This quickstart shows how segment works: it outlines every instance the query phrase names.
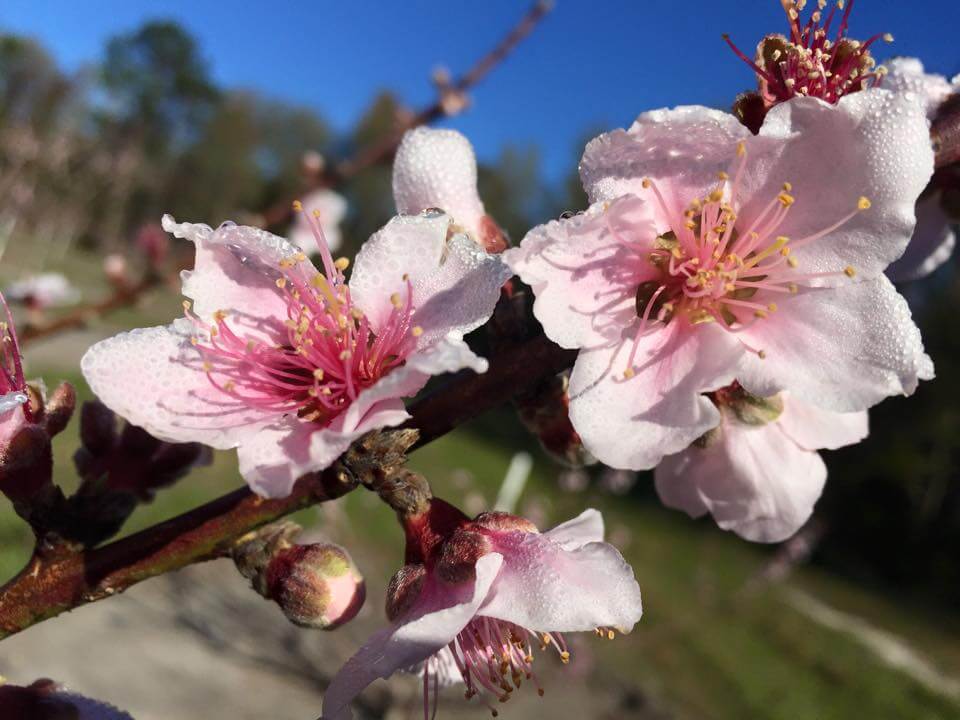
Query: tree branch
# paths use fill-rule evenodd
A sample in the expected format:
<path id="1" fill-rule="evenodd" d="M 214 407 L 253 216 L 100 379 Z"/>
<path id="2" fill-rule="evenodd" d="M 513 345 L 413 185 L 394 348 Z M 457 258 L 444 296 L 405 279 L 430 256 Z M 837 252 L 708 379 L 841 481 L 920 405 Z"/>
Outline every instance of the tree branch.
<path id="1" fill-rule="evenodd" d="M 106 598 L 151 577 L 223 555 L 237 538 L 256 528 L 311 505 L 337 498 L 357 485 L 356 471 L 370 451 L 364 447 L 366 438 L 355 443 L 338 465 L 322 473 L 301 478 L 289 497 L 267 500 L 244 487 L 167 521 L 90 551 L 63 543 L 40 545 L 25 568 L 0 590 L 0 638 L 14 634 L 34 624 L 84 604 Z M 492 360 L 487 374 L 461 373 L 441 388 L 410 406 L 411 420 L 408 424 L 421 432 L 418 446 L 438 438 L 459 425 L 509 400 L 516 391 L 571 366 L 576 352 L 559 348 L 541 335 L 501 351 Z M 353 460 L 350 453 L 354 453 L 361 459 Z"/>
<path id="2" fill-rule="evenodd" d="M 118 288 L 106 299 L 78 307 L 67 314 L 42 325 L 27 325 L 19 333 L 19 342 L 22 344 L 53 335 L 64 330 L 82 328 L 92 319 L 133 304 L 144 294 L 161 283 L 163 279 L 161 275 L 149 270 L 138 283 L 129 287 Z"/>

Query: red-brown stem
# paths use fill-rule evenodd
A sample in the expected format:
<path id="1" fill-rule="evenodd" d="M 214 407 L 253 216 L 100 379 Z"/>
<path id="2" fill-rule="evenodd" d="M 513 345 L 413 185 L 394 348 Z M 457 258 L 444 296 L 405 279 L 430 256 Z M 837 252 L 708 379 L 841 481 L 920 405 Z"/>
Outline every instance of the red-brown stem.
<path id="1" fill-rule="evenodd" d="M 301 478 L 288 498 L 265 500 L 243 487 L 172 519 L 103 546 L 86 551 L 62 544 L 37 549 L 27 566 L 0 590 L 0 639 L 73 608 L 111 596 L 143 580 L 199 562 L 222 556 L 236 539 L 250 531 L 310 505 L 336 498 L 355 487 L 334 469 L 319 475 Z M 506 401 L 520 389 L 571 365 L 576 353 L 559 348 L 541 335 L 520 345 L 501 351 L 492 361 L 485 375 L 463 374 L 411 406 L 412 425 L 421 431 L 420 445 L 437 438 L 466 421 Z"/>
<path id="2" fill-rule="evenodd" d="M 83 327 L 92 319 L 133 304 L 144 294 L 161 283 L 163 278 L 156 273 L 148 272 L 139 282 L 132 286 L 119 288 L 106 299 L 78 307 L 69 313 L 42 325 L 27 325 L 19 333 L 19 341 L 23 344 L 52 335 L 65 330 Z"/>

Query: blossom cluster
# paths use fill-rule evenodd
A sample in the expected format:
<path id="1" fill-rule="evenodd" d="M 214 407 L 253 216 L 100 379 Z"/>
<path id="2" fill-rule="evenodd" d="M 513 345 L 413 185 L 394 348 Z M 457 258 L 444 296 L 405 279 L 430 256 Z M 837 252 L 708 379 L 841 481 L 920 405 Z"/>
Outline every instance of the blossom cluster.
<path id="1" fill-rule="evenodd" d="M 465 338 L 489 321 L 504 289 L 533 292 L 532 312 L 550 341 L 577 354 L 561 406 L 587 454 L 617 470 L 651 470 L 662 503 L 761 543 L 785 540 L 809 520 L 828 474 L 818 451 L 857 443 L 868 436 L 867 410 L 889 396 L 910 394 L 935 372 L 906 302 L 893 283 L 927 275 L 947 259 L 956 241 L 937 189 L 928 189 L 935 164 L 929 129 L 939 107 L 960 83 L 925 74 L 918 60 L 899 59 L 878 67 L 870 54 L 876 37 L 861 43 L 848 37 L 850 8 L 825 14 L 825 2 L 803 23 L 801 3 L 785 2 L 790 34 L 765 37 L 753 59 L 732 46 L 757 74 L 759 111 L 753 128 L 742 115 L 694 105 L 642 112 L 629 128 L 602 133 L 585 147 L 579 170 L 590 207 L 535 227 L 513 248 L 477 193 L 477 161 L 469 141 L 454 130 L 413 129 L 396 150 L 392 183 L 397 215 L 365 242 L 354 260 L 336 256 L 347 201 L 327 188 L 298 200 L 289 239 L 227 221 L 217 227 L 162 218 L 163 230 L 195 245 L 194 268 L 182 273 L 183 314 L 168 325 L 131 330 L 93 345 L 80 363 L 89 387 L 109 409 L 161 440 L 237 450 L 240 475 L 262 497 L 287 497 L 300 478 L 327 469 L 364 435 L 410 421 L 404 400 L 418 394 L 432 377 L 463 370 L 484 373 L 489 364 Z M 536 646 L 570 660 L 564 633 L 592 631 L 608 637 L 631 630 L 642 614 L 639 586 L 628 563 L 603 537 L 603 521 L 595 509 L 543 534 L 528 520 L 501 512 L 473 517 L 428 494 L 399 516 L 406 538 L 405 564 L 390 581 L 387 624 L 347 663 L 325 693 L 324 718 L 349 718 L 351 701 L 371 682 L 403 669 L 421 674 L 428 704 L 431 689 L 460 681 L 468 695 L 502 703 L 525 683 L 543 690 L 533 668 Z M 0 451 L 32 417 L 16 334 L 5 300 L 0 361 Z M 48 282 L 13 288 L 22 302 L 39 303 Z M 351 618 L 360 603 L 352 573 L 342 583 Z"/>

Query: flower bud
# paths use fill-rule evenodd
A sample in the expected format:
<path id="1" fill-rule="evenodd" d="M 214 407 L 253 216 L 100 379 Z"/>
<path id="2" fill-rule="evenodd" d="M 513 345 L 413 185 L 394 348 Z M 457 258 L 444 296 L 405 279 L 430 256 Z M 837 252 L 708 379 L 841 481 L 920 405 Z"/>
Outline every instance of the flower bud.
<path id="1" fill-rule="evenodd" d="M 270 561 L 265 570 L 266 596 L 276 602 L 289 620 L 299 626 L 329 630 L 333 630 L 354 618 L 365 600 L 365 583 L 347 551 L 339 546 L 327 543 L 316 543 L 307 545 L 295 545 L 279 550 Z"/>

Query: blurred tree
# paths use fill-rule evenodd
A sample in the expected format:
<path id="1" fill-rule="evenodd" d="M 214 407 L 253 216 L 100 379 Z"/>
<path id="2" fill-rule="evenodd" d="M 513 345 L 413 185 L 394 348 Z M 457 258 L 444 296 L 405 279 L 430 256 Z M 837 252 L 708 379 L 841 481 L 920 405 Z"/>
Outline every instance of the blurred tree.
<path id="1" fill-rule="evenodd" d="M 11 35 L 1 35 L 0 40 L 0 124 L 6 126 L 16 124 L 30 125 L 35 131 L 42 132 L 47 130 L 58 120 L 60 111 L 72 88 L 71 80 L 61 73 L 48 53 L 32 39 Z"/>
<path id="2" fill-rule="evenodd" d="M 189 139 L 213 109 L 218 92 L 209 79 L 207 70 L 193 38 L 177 23 L 168 21 L 150 21 L 132 33 L 114 37 L 108 41 L 102 71 L 103 85 L 117 105 L 115 115 L 124 134 L 134 132 L 140 135 L 147 154 L 153 156 L 161 154 L 171 146 Z"/>
<path id="3" fill-rule="evenodd" d="M 539 222 L 548 203 L 545 184 L 541 175 L 540 156 L 537 148 L 532 146 L 523 147 L 507 146 L 502 151 L 495 165 L 480 165 L 478 173 L 478 188 L 486 210 L 509 235 L 513 243 L 519 243 L 527 231 Z"/>

